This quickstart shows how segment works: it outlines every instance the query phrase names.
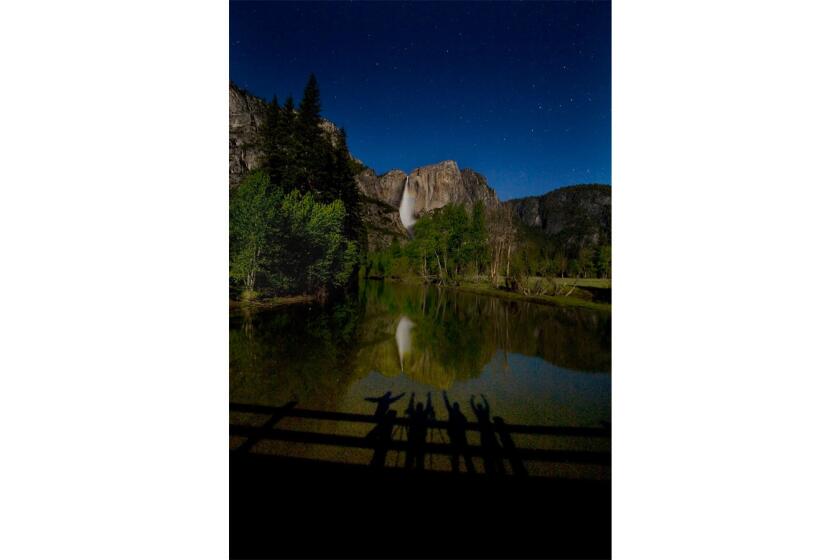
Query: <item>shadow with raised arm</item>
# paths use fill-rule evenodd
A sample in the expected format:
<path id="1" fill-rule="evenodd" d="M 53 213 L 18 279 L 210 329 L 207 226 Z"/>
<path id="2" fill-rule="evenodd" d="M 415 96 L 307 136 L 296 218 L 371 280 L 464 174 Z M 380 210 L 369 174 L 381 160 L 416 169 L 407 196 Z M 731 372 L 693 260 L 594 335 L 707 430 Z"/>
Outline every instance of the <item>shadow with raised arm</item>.
<path id="1" fill-rule="evenodd" d="M 482 455 L 485 473 L 489 475 L 505 474 L 505 470 L 501 455 L 501 450 L 497 439 L 496 438 L 494 427 L 490 419 L 490 407 L 486 397 L 482 394 L 481 396 L 483 403 L 476 404 L 474 395 L 470 397 L 470 404 L 479 425 L 480 441 L 482 451 Z"/>

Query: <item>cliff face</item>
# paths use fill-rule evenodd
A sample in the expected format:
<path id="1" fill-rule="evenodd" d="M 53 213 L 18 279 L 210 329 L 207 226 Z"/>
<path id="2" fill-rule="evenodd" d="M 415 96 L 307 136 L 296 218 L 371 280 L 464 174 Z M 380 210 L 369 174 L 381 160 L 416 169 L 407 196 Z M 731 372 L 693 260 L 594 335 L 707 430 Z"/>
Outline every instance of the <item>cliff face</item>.
<path id="1" fill-rule="evenodd" d="M 230 84 L 229 89 L 229 188 L 233 188 L 249 171 L 256 168 L 262 155 L 258 140 L 258 130 L 263 121 L 267 106 L 265 102 Z"/>
<path id="2" fill-rule="evenodd" d="M 259 144 L 259 128 L 264 121 L 268 106 L 267 102 L 229 83 L 229 189 L 234 188 L 248 172 L 257 168 L 260 164 L 263 154 Z M 335 147 L 339 140 L 339 129 L 334 123 L 322 119 L 320 126 Z"/>
<path id="3" fill-rule="evenodd" d="M 368 248 L 373 251 L 388 248 L 395 240 L 408 238 L 408 232 L 400 221 L 399 212 L 400 197 L 402 192 L 402 188 L 396 189 L 396 184 L 402 185 L 404 181 L 404 174 L 400 177 L 401 172 L 393 172 L 377 177 L 374 171 L 368 168 L 356 176 L 356 182 L 359 190 L 362 213 L 362 220 L 366 227 L 367 233 Z"/>
<path id="4" fill-rule="evenodd" d="M 381 201 L 398 209 L 400 204 L 405 182 L 406 174 L 399 170 L 392 170 L 382 175 L 377 176 L 372 169 L 367 169 L 355 177 L 360 191 L 364 196 Z"/>
<path id="5" fill-rule="evenodd" d="M 408 174 L 400 170 L 392 170 L 379 176 L 367 168 L 355 178 L 364 203 L 364 219 L 369 231 L 368 239 L 369 247 L 377 249 L 388 247 L 394 239 L 408 238 L 408 233 L 400 220 L 399 209 L 407 183 L 408 194 L 414 198 L 414 213 L 417 217 L 451 203 L 461 203 L 470 208 L 478 201 L 482 201 L 487 209 L 498 207 L 500 203 L 494 190 L 490 188 L 485 177 L 470 169 L 460 170 L 454 161 L 445 161 L 441 163 L 420 167 Z"/>
<path id="6" fill-rule="evenodd" d="M 593 246 L 611 243 L 611 188 L 606 185 L 578 185 L 557 189 L 540 196 L 515 199 L 504 202 L 504 206 L 509 206 L 525 225 L 537 228 L 550 235 L 555 235 L 572 241 L 577 245 L 586 245 Z"/>
<path id="7" fill-rule="evenodd" d="M 415 212 L 418 216 L 452 203 L 460 203 L 471 206 L 480 200 L 489 208 L 497 207 L 500 203 L 494 190 L 490 188 L 485 177 L 470 169 L 460 170 L 455 161 L 445 161 L 440 163 L 420 167 L 407 174 L 400 170 L 393 170 L 379 176 L 366 172 L 357 177 L 357 183 L 362 193 L 368 197 L 376 199 L 398 208 L 408 179 L 408 193 L 415 198 Z"/>
<path id="8" fill-rule="evenodd" d="M 408 192 L 416 197 L 415 210 L 418 215 L 444 206 L 448 204 L 463 204 L 470 207 L 481 200 L 488 209 L 499 205 L 499 201 L 494 190 L 489 187 L 485 178 L 474 171 L 467 169 L 461 171 L 455 162 L 450 160 L 416 169 L 408 176 Z"/>
<path id="9" fill-rule="evenodd" d="M 408 193 L 414 197 L 414 213 L 416 217 L 449 204 L 458 203 L 470 207 L 481 200 L 487 209 L 497 208 L 502 204 L 484 176 L 470 169 L 460 169 L 455 161 L 449 160 L 415 169 L 407 174 L 399 169 L 377 176 L 373 170 L 366 168 L 355 177 L 360 194 L 362 219 L 368 231 L 368 245 L 371 250 L 386 248 L 395 240 L 408 238 L 408 232 L 400 220 L 399 209 L 407 179 Z M 539 228 L 547 234 L 559 236 L 575 244 L 600 245 L 611 241 L 611 188 L 604 185 L 581 185 L 558 189 L 542 196 L 516 199 L 505 202 L 526 225 Z M 229 188 L 234 188 L 247 173 L 260 165 L 263 154 L 259 144 L 259 128 L 264 120 L 268 105 L 265 101 L 242 90 L 231 83 L 229 87 Z M 334 143 L 338 141 L 338 127 L 329 121 L 323 119 L 321 126 L 328 138 Z"/>

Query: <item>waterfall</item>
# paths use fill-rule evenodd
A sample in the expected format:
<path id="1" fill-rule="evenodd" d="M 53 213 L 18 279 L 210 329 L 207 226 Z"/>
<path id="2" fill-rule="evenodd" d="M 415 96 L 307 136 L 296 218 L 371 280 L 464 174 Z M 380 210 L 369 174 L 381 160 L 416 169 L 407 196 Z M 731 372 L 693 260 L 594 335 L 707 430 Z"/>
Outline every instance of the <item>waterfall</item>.
<path id="1" fill-rule="evenodd" d="M 408 188 L 409 179 L 407 175 L 404 185 L 404 188 L 399 209 L 400 219 L 405 228 L 411 233 L 413 225 L 417 222 L 414 216 L 415 200 L 416 197 L 409 194 Z"/>
<path id="2" fill-rule="evenodd" d="M 411 331 L 415 325 L 407 316 L 401 316 L 396 331 L 396 338 L 400 363 L 400 369 L 402 373 L 404 370 L 404 357 L 411 351 Z"/>

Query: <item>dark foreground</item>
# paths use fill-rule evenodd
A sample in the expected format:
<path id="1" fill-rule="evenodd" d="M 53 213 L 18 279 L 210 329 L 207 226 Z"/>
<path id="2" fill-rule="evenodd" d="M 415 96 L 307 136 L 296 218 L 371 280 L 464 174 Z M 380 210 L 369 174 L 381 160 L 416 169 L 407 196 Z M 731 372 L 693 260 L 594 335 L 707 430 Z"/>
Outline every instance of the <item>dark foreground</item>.
<path id="1" fill-rule="evenodd" d="M 230 453 L 230 554 L 232 558 L 609 558 L 611 546 L 610 482 L 573 481 L 532 477 L 491 477 L 439 472 L 408 472 L 401 469 L 374 470 L 366 467 L 235 452 Z"/>

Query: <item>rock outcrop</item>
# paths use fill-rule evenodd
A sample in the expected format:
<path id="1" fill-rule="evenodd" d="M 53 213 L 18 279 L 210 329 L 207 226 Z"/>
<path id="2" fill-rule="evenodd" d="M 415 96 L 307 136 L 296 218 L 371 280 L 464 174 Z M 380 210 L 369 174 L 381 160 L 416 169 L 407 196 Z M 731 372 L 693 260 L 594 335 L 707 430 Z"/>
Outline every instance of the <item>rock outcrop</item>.
<path id="1" fill-rule="evenodd" d="M 259 128 L 264 121 L 269 104 L 264 100 L 241 89 L 231 82 L 229 86 L 229 189 L 234 188 L 248 172 L 259 167 L 263 155 L 259 140 Z M 334 146 L 338 145 L 340 132 L 338 126 L 324 118 L 319 125 Z"/>
<path id="2" fill-rule="evenodd" d="M 362 214 L 362 220 L 367 230 L 368 249 L 372 251 L 379 250 L 389 247 L 395 240 L 408 238 L 408 233 L 400 220 L 399 213 L 400 195 L 402 190 L 393 187 L 398 181 L 400 185 L 404 183 L 404 174 L 400 177 L 394 172 L 378 177 L 372 169 L 367 168 L 356 176 L 356 182 L 359 189 Z"/>
<path id="3" fill-rule="evenodd" d="M 407 184 L 408 194 L 414 197 L 414 214 L 418 217 L 449 204 L 460 203 L 470 208 L 478 201 L 483 202 L 486 208 L 496 208 L 501 204 L 494 190 L 490 188 L 485 177 L 470 169 L 460 170 L 455 161 L 445 161 L 436 164 L 420 167 L 407 174 L 401 170 L 392 170 L 378 176 L 370 169 L 366 169 L 355 178 L 364 203 L 364 220 L 369 230 L 368 241 L 369 247 L 376 249 L 387 247 L 396 239 L 407 238 L 408 234 L 399 216 L 399 207 Z"/>
<path id="4" fill-rule="evenodd" d="M 411 172 L 408 177 L 408 192 L 416 197 L 415 210 L 418 215 L 444 206 L 448 204 L 463 204 L 469 207 L 481 200 L 488 209 L 499 205 L 499 201 L 494 190 L 489 187 L 485 178 L 473 170 L 466 169 L 462 172 L 454 161 L 449 160 L 437 164 L 421 167 Z"/>
<path id="5" fill-rule="evenodd" d="M 594 184 L 592 185 L 579 185 L 555 189 L 545 195 L 508 200 L 503 205 L 509 206 L 525 225 L 538 228 L 547 234 L 563 238 L 579 246 L 585 245 L 594 246 L 611 243 L 611 186 Z"/>
<path id="6" fill-rule="evenodd" d="M 485 177 L 470 169 L 459 170 L 456 162 L 449 160 L 439 163 L 420 167 L 407 174 L 400 170 L 392 170 L 382 175 L 378 176 L 366 172 L 357 176 L 357 183 L 362 193 L 368 197 L 376 199 L 398 208 L 408 179 L 408 193 L 415 198 L 415 212 L 418 216 L 452 203 L 460 203 L 470 207 L 481 200 L 487 208 L 497 207 L 500 203 L 494 190 L 490 188 Z"/>
<path id="7" fill-rule="evenodd" d="M 377 176 L 372 169 L 366 169 L 355 177 L 360 193 L 365 196 L 388 204 L 398 209 L 400 204 L 405 183 L 406 174 L 400 170 L 392 170 L 382 175 Z"/>
<path id="8" fill-rule="evenodd" d="M 408 232 L 400 220 L 399 209 L 407 179 L 408 193 L 414 197 L 414 215 L 418 217 L 449 204 L 458 203 L 471 207 L 480 200 L 488 210 L 497 208 L 502 204 L 484 176 L 470 169 L 460 169 L 455 161 L 449 160 L 417 168 L 407 174 L 400 170 L 392 170 L 377 176 L 371 168 L 364 168 L 355 178 L 360 193 L 362 218 L 368 232 L 368 246 L 370 250 L 387 248 L 393 241 L 408 238 Z M 510 200 L 505 202 L 524 223 L 576 245 L 597 245 L 611 242 L 611 188 L 605 185 L 580 185 L 558 189 L 541 196 Z M 269 103 L 229 83 L 229 188 L 234 188 L 247 173 L 260 165 L 263 154 L 259 144 L 259 129 L 265 117 Z M 323 119 L 321 126 L 333 144 L 338 142 L 339 128 L 333 123 Z"/>
<path id="9" fill-rule="evenodd" d="M 259 128 L 263 122 L 267 107 L 265 101 L 249 94 L 230 83 L 229 88 L 229 188 L 233 188 L 250 171 L 258 166 L 262 153 L 259 147 L 258 134 Z"/>

